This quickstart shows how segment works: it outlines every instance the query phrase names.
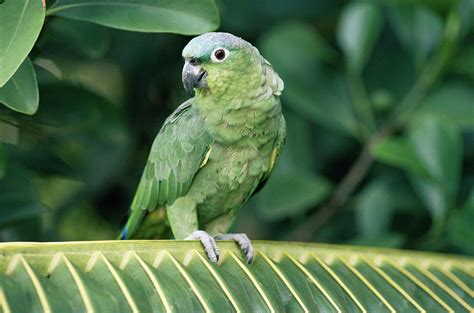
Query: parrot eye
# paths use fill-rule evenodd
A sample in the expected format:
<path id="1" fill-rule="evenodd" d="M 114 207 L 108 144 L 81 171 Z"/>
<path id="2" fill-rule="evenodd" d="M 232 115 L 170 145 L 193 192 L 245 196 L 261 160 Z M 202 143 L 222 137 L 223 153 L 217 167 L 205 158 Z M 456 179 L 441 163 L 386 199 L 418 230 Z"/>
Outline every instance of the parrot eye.
<path id="1" fill-rule="evenodd" d="M 218 63 L 222 62 L 228 57 L 229 53 L 229 52 L 227 49 L 223 48 L 217 48 L 212 52 L 211 56 L 211 60 L 216 63 Z"/>

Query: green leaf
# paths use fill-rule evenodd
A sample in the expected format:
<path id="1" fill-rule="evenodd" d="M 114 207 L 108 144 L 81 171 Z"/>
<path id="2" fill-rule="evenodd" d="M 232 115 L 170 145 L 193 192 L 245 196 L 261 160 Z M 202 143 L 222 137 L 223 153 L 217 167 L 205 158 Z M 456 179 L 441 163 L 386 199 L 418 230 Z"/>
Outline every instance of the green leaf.
<path id="1" fill-rule="evenodd" d="M 32 115 L 37 111 L 39 103 L 39 96 L 37 82 L 35 72 L 31 62 L 27 57 L 21 65 L 15 74 L 4 86 L 0 88 L 0 103 L 2 103 L 13 110 L 26 114 Z"/>
<path id="2" fill-rule="evenodd" d="M 90 91 L 77 86 L 62 84 L 49 84 L 42 87 L 42 104 L 34 118 L 37 122 L 57 130 L 55 136 L 51 136 L 49 150 L 69 164 L 74 164 L 73 171 L 73 178 L 85 182 L 84 187 L 90 190 L 97 188 L 114 177 L 122 167 L 128 146 L 129 138 L 122 113 L 112 104 L 104 98 Z M 41 146 L 34 149 L 41 150 Z"/>
<path id="3" fill-rule="evenodd" d="M 45 13 L 45 8 L 42 4 L 42 0 L 7 0 L 0 4 L 0 19 L 1 23 L 0 32 L 0 87 L 4 86 L 6 82 L 10 79 L 24 61 L 38 37 L 44 21 Z"/>
<path id="4" fill-rule="evenodd" d="M 263 190 L 255 196 L 259 214 L 267 221 L 277 221 L 286 218 L 300 215 L 310 208 L 314 207 L 323 201 L 329 194 L 332 188 L 331 184 L 323 177 L 313 175 L 309 172 L 286 171 L 279 166 L 277 167 Z"/>
<path id="5" fill-rule="evenodd" d="M 451 70 L 456 73 L 465 75 L 474 80 L 474 44 L 463 49 L 452 61 Z"/>
<path id="6" fill-rule="evenodd" d="M 0 220 L 0 228 L 7 226 L 36 217 L 43 213 L 44 209 L 38 199 L 36 188 L 34 184 L 32 175 L 22 167 L 13 163 L 11 163 L 8 168 L 7 175 L 0 180 L 0 216 L 2 217 Z"/>
<path id="7" fill-rule="evenodd" d="M 0 120 L 0 143 L 4 143 L 13 144 L 15 145 L 18 144 L 19 138 L 19 128 L 15 125 L 13 125 L 9 123 L 1 122 Z"/>
<path id="8" fill-rule="evenodd" d="M 365 238 L 377 238 L 389 232 L 395 207 L 395 203 L 393 200 L 391 187 L 383 180 L 375 180 L 365 187 L 357 197 L 355 205 L 356 217 L 356 222 L 358 229 L 358 233 Z"/>
<path id="9" fill-rule="evenodd" d="M 54 148 L 55 141 L 45 144 L 41 141 L 28 142 L 32 139 L 25 135 L 23 138 L 22 143 L 18 145 L 14 152 L 13 157 L 20 162 L 26 167 L 40 174 L 39 181 L 42 181 L 42 176 L 51 177 L 59 176 L 66 177 L 71 176 L 75 169 L 75 165 L 68 160 L 63 160 Z M 43 200 L 45 199 L 40 197 L 42 202 L 49 207 L 49 203 Z M 54 195 L 50 195 L 49 197 L 62 196 L 58 193 Z M 40 190 L 39 191 L 41 196 L 41 185 L 39 185 Z"/>
<path id="10" fill-rule="evenodd" d="M 86 311 L 103 312 L 158 312 L 162 311 L 195 312 L 408 312 L 416 311 L 435 312 L 468 312 L 472 302 L 469 289 L 472 280 L 470 274 L 474 265 L 473 258 L 439 254 L 361 247 L 261 241 L 254 242 L 256 256 L 253 264 L 247 265 L 234 242 L 218 242 L 221 254 L 218 265 L 208 262 L 199 241 L 148 241 L 122 241 L 42 243 L 0 243 L 0 278 L 2 282 L 2 307 L 15 312 L 47 311 L 54 312 Z"/>
<path id="11" fill-rule="evenodd" d="M 474 130 L 474 88 L 466 83 L 450 83 L 441 86 L 424 100 L 415 114 L 413 118 L 415 121 L 427 115 L 431 115 L 451 122 L 464 130 Z"/>
<path id="12" fill-rule="evenodd" d="M 36 59 L 34 64 L 51 73 L 45 79 L 43 70 L 43 77 L 39 77 L 40 84 L 51 84 L 58 83 L 58 77 L 62 82 L 80 86 L 97 94 L 118 105 L 123 103 L 125 99 L 125 95 L 127 87 L 126 80 L 123 70 L 117 63 L 108 61 L 103 59 L 95 61 L 80 59 L 75 57 L 71 58 L 53 57 L 50 59 Z M 37 71 L 37 75 L 41 75 L 41 71 Z M 54 78 L 50 77 L 53 75 L 57 77 Z M 40 78 L 44 79 L 41 82 Z"/>
<path id="13" fill-rule="evenodd" d="M 43 52 L 46 50 L 56 53 L 66 48 L 66 52 L 83 55 L 89 58 L 102 58 L 109 48 L 110 44 L 110 36 L 109 29 L 95 24 L 70 19 L 56 18 L 48 22 L 45 28 L 45 34 L 38 44 Z"/>
<path id="14" fill-rule="evenodd" d="M 454 124 L 447 120 L 426 116 L 415 123 L 409 131 L 408 139 L 418 158 L 424 165 L 432 177 L 434 177 L 438 182 L 443 183 L 450 195 L 454 197 L 457 193 L 461 174 L 462 152 L 462 142 L 459 130 Z"/>
<path id="15" fill-rule="evenodd" d="M 82 188 L 83 183 L 77 180 L 70 179 L 66 176 L 49 175 L 44 178 L 37 179 L 38 189 L 38 193 L 40 201 L 46 206 L 52 210 L 55 210 L 65 205 L 71 198 L 71 196 L 78 192 Z"/>
<path id="16" fill-rule="evenodd" d="M 408 171 L 421 177 L 430 178 L 430 174 L 423 164 L 418 158 L 414 149 L 405 139 L 385 138 L 372 147 L 372 155 L 379 161 Z"/>
<path id="17" fill-rule="evenodd" d="M 458 1 L 453 4 L 457 4 L 457 8 L 460 19 L 461 28 L 460 31 L 460 37 L 462 38 L 469 34 L 474 28 L 474 2 L 471 0 L 456 0 Z M 453 1 L 455 0 L 450 0 Z"/>
<path id="18" fill-rule="evenodd" d="M 81 182 L 77 187 L 62 181 L 60 191 L 55 189 L 47 190 L 46 186 L 41 185 L 42 196 L 42 200 L 55 210 L 51 217 L 50 226 L 57 232 L 56 224 L 68 211 L 76 207 L 86 199 L 103 192 L 103 187 L 109 187 L 118 182 L 126 167 L 124 163 L 130 152 L 129 142 L 130 134 L 126 126 L 122 111 L 105 99 L 81 87 L 62 84 L 49 84 L 41 86 L 42 94 L 42 104 L 34 118 L 36 126 L 49 132 L 46 138 L 29 137 L 25 134 L 22 144 L 15 150 L 17 159 L 38 173 L 43 182 L 45 177 L 54 175 Z"/>
<path id="19" fill-rule="evenodd" d="M 302 23 L 290 22 L 286 22 L 278 25 L 265 34 L 259 42 L 263 54 L 273 65 L 284 79 L 289 81 L 299 78 L 303 72 L 306 79 L 312 81 L 316 79 L 320 68 L 320 61 L 331 57 L 334 54 L 329 46 L 316 31 L 312 26 Z M 292 59 L 292 63 L 287 61 Z"/>
<path id="20" fill-rule="evenodd" d="M 5 177 L 7 169 L 7 154 L 5 150 L 5 148 L 3 144 L 0 144 L 0 180 Z"/>
<path id="21" fill-rule="evenodd" d="M 104 112 L 101 112 L 104 105 L 104 102 L 108 104 L 105 100 L 93 93 L 80 87 L 77 87 L 66 84 L 48 84 L 41 87 L 44 95 L 42 98 L 42 105 L 35 116 L 37 123 L 45 126 L 59 128 L 63 129 L 63 134 L 75 132 L 83 132 L 91 128 L 100 124 Z"/>
<path id="22" fill-rule="evenodd" d="M 57 15 L 69 18 L 91 22 L 106 26 L 125 30 L 147 32 L 166 32 L 193 35 L 215 30 L 219 25 L 219 14 L 216 6 L 213 0 L 185 0 L 179 1 L 157 0 L 66 0 L 57 0 L 48 10 L 47 15 Z"/>
<path id="23" fill-rule="evenodd" d="M 318 67 L 317 60 L 329 62 L 334 60 L 337 56 L 336 52 L 317 31 L 312 25 L 300 22 L 292 21 L 280 23 L 268 32 L 260 43 L 264 50 L 279 64 L 278 68 L 279 72 L 293 72 L 295 66 L 300 66 L 305 63 L 309 68 L 302 67 L 298 69 L 310 72 L 314 67 Z M 280 47 L 280 53 L 270 51 L 274 46 Z M 299 61 L 295 64 L 290 64 L 293 62 L 286 62 L 289 58 Z M 268 56 L 266 52 L 264 56 Z M 303 49 L 300 47 L 306 47 Z"/>
<path id="24" fill-rule="evenodd" d="M 403 176 L 384 171 L 379 167 L 373 171 L 374 178 L 369 181 L 358 194 L 355 195 L 354 210 L 357 229 L 357 236 L 348 242 L 355 244 L 391 247 L 402 247 L 406 245 L 409 234 L 412 229 L 416 229 L 416 222 L 411 225 L 406 225 L 402 234 L 394 231 L 400 225 L 404 223 L 404 220 L 416 220 L 422 216 L 426 216 L 426 211 L 414 191 L 412 187 Z"/>
<path id="25" fill-rule="evenodd" d="M 317 124 L 330 130 L 332 130 L 344 135 L 356 136 L 357 132 L 357 124 L 354 116 L 348 91 L 342 76 L 336 74 L 328 73 L 324 78 L 320 78 L 311 85 L 309 81 L 303 82 L 305 77 L 301 76 L 301 81 L 291 80 L 285 80 L 285 90 L 283 94 L 283 102 L 291 106 L 295 111 L 311 120 Z M 318 85 L 318 88 L 313 87 Z"/>
<path id="26" fill-rule="evenodd" d="M 375 158 L 388 164 L 407 170 L 410 178 L 419 196 L 437 223 L 440 223 L 445 216 L 449 209 L 453 208 L 456 199 L 460 181 L 462 158 L 462 143 L 459 131 L 455 124 L 447 120 L 426 115 L 413 122 L 408 132 L 406 139 L 384 139 L 373 148 L 373 153 Z"/>
<path id="27" fill-rule="evenodd" d="M 422 6 L 414 6 L 401 5 L 397 6 L 391 6 L 389 10 L 389 20 L 399 39 L 405 47 L 413 56 L 416 65 L 421 66 L 429 55 L 437 45 L 441 37 L 443 28 L 443 22 L 440 16 L 428 9 Z"/>
<path id="28" fill-rule="evenodd" d="M 383 16 L 381 11 L 377 4 L 370 2 L 355 2 L 347 5 L 342 12 L 337 29 L 337 38 L 338 42 L 345 54 L 349 68 L 358 72 L 363 69 L 372 51 L 383 25 Z"/>
<path id="29" fill-rule="evenodd" d="M 474 246 L 472 240 L 472 221 L 474 221 L 474 189 L 472 189 L 469 197 L 466 201 L 463 207 L 453 215 L 450 219 L 448 223 L 448 237 L 450 241 L 457 247 L 469 253 L 474 255 Z"/>
<path id="30" fill-rule="evenodd" d="M 445 12 L 452 7 L 460 2 L 459 0 L 379 0 L 379 2 L 384 3 L 389 3 L 398 5 L 403 6 L 423 6 L 432 9 L 436 11 Z M 466 0 L 469 1 L 471 0 Z"/>
<path id="31" fill-rule="evenodd" d="M 414 122 L 408 134 L 408 141 L 414 150 L 417 157 L 435 180 L 435 182 L 417 177 L 411 178 L 420 197 L 427 207 L 436 221 L 441 221 L 449 210 L 454 207 L 460 182 L 462 161 L 462 143 L 459 130 L 451 121 L 428 116 L 426 116 Z"/>

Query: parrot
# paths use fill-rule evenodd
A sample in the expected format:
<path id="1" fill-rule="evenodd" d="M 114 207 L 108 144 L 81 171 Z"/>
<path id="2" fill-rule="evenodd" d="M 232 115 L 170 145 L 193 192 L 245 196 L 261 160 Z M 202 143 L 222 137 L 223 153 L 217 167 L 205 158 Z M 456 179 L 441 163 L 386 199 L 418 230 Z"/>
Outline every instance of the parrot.
<path id="1" fill-rule="evenodd" d="M 220 254 L 215 240 L 232 240 L 238 244 L 248 263 L 252 262 L 255 252 L 247 235 L 243 233 L 227 234 L 243 205 L 265 185 L 271 174 L 285 143 L 286 125 L 279 100 L 285 84 L 269 63 L 252 44 L 232 34 L 223 32 L 209 32 L 191 39 L 182 52 L 183 60 L 182 81 L 184 88 L 192 97 L 179 106 L 165 121 L 154 141 L 132 202 L 128 219 L 120 234 L 119 239 L 157 239 L 174 238 L 180 240 L 199 240 L 210 261 L 217 263 Z"/>

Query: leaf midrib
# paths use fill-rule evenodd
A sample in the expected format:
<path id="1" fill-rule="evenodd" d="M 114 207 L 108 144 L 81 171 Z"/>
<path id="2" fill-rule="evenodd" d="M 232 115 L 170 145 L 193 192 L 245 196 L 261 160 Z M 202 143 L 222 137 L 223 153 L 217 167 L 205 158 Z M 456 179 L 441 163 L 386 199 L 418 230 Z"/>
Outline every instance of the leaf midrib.
<path id="1" fill-rule="evenodd" d="M 25 0 L 23 9 L 15 29 L 12 36 L 10 36 L 10 40 L 4 52 L 2 57 L 0 59 L 0 65 L 3 63 L 4 59 L 11 47 L 13 42 L 13 37 L 14 39 L 16 35 L 24 18 L 27 6 L 28 6 L 28 0 Z"/>

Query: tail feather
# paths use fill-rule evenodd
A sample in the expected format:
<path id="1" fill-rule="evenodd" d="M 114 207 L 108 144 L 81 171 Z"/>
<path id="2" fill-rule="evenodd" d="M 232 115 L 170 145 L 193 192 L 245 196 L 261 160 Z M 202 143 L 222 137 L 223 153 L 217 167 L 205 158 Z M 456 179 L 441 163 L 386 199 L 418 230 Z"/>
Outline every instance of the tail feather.
<path id="1" fill-rule="evenodd" d="M 139 210 L 132 210 L 131 214 L 117 239 L 119 240 L 136 239 L 164 239 L 172 237 L 171 230 L 166 215 L 166 211 L 164 207 L 159 207 L 153 211 Z"/>
<path id="2" fill-rule="evenodd" d="M 136 232 L 140 225 L 147 211 L 141 210 L 132 210 L 130 217 L 129 217 L 127 222 L 123 228 L 118 238 L 118 240 L 124 240 L 128 239 Z"/>
<path id="3" fill-rule="evenodd" d="M 127 228 L 124 227 L 121 232 L 117 239 L 118 240 L 126 240 L 127 238 L 128 231 Z"/>

